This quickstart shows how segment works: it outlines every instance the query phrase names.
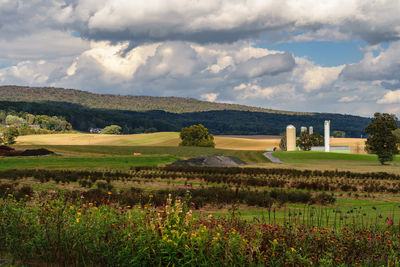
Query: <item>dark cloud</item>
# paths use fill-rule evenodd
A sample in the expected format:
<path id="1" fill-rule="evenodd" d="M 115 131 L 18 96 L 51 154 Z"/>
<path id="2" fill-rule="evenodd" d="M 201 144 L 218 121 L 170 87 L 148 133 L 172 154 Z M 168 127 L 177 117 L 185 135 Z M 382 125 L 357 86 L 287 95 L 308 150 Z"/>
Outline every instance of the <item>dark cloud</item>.
<path id="1" fill-rule="evenodd" d="M 292 70 L 295 66 L 295 61 L 293 55 L 289 52 L 285 52 L 281 54 L 277 54 L 267 55 L 263 57 L 259 58 L 253 58 L 239 65 L 236 72 L 232 75 L 243 78 L 254 78 L 266 75 L 276 75 L 283 72 L 288 72 Z"/>

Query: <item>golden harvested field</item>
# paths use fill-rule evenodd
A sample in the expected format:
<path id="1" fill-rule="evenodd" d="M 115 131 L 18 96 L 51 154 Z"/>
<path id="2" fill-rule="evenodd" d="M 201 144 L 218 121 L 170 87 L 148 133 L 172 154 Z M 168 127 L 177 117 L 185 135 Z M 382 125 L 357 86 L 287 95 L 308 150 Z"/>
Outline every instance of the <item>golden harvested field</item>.
<path id="1" fill-rule="evenodd" d="M 180 141 L 178 132 L 160 132 L 159 133 L 124 135 L 83 134 L 85 133 L 69 134 L 38 135 L 20 136 L 17 140 L 17 145 L 82 145 L 111 146 L 178 146 Z M 240 138 L 215 136 L 216 148 L 238 150 L 265 150 L 268 148 L 279 147 L 280 138 L 273 139 L 269 138 L 265 139 L 252 139 L 250 136 L 248 139 L 241 136 Z M 336 146 L 350 146 L 351 153 L 363 153 L 365 139 L 353 138 L 331 138 L 331 145 Z"/>

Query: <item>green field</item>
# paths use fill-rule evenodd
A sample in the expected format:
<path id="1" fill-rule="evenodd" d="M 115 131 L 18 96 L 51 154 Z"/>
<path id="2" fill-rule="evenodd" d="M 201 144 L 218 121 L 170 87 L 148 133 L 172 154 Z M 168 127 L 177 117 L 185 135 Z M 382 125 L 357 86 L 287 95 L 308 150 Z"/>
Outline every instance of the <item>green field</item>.
<path id="1" fill-rule="evenodd" d="M 285 162 L 290 163 L 299 163 L 312 161 L 317 160 L 337 160 L 350 161 L 373 162 L 377 162 L 378 160 L 376 155 L 366 154 L 360 154 L 338 153 L 329 153 L 317 151 L 300 151 L 286 152 L 278 151 L 273 153 L 273 155 Z M 395 158 L 395 161 L 400 162 L 400 158 L 399 156 Z"/>
<path id="2" fill-rule="evenodd" d="M 205 155 L 215 155 L 234 156 L 248 163 L 267 163 L 270 161 L 263 156 L 263 151 L 230 150 L 226 149 L 219 149 L 203 147 L 162 146 L 95 146 L 91 145 L 83 146 L 74 146 L 68 145 L 64 146 L 58 145 L 57 146 L 51 145 L 43 145 L 41 146 L 17 146 L 22 149 L 31 148 L 46 148 L 52 151 L 69 154 L 74 154 L 92 156 L 116 155 L 123 156 L 131 155 L 134 153 L 141 153 L 144 155 L 166 155 L 178 158 L 190 158 Z"/>
<path id="3" fill-rule="evenodd" d="M 177 158 L 170 156 L 140 156 L 136 157 L 132 156 L 129 157 L 125 156 L 88 157 L 82 156 L 65 157 L 61 156 L 46 156 L 42 157 L 18 157 L 4 158 L 0 159 L 0 170 L 13 169 L 111 169 L 128 169 L 133 166 L 155 166 L 163 164 L 167 164 L 178 160 Z"/>
<path id="4" fill-rule="evenodd" d="M 330 153 L 315 151 L 300 151 L 286 152 L 278 151 L 273 153 L 273 155 L 286 163 L 281 167 L 288 168 L 310 169 L 331 170 L 343 170 L 361 172 L 387 172 L 400 174 L 400 155 L 396 155 L 393 162 L 389 162 L 385 165 L 380 164 L 376 155 L 366 154 L 356 154 L 334 153 Z"/>

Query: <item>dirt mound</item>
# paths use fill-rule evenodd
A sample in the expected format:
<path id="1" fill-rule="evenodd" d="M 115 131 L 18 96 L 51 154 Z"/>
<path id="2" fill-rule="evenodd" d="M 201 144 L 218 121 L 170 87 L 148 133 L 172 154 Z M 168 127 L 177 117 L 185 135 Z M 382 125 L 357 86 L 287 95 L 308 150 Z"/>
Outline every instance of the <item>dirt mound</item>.
<path id="1" fill-rule="evenodd" d="M 238 166 L 248 164 L 243 161 L 235 157 L 229 156 L 198 156 L 200 157 L 192 158 L 187 160 L 177 161 L 169 165 L 174 166 L 195 166 L 216 167 L 236 167 Z"/>
<path id="2" fill-rule="evenodd" d="M 41 156 L 46 155 L 53 154 L 55 153 L 46 149 L 29 149 L 21 151 L 20 150 L 16 150 L 10 147 L 2 145 L 1 147 L 0 145 L 0 156 L 12 157 L 13 156 Z"/>

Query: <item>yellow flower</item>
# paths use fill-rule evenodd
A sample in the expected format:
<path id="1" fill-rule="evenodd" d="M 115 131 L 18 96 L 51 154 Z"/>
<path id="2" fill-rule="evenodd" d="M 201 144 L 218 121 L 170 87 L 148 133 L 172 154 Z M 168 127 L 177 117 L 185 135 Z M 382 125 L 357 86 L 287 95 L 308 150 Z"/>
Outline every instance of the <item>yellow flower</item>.
<path id="1" fill-rule="evenodd" d="M 94 203 L 89 203 L 89 206 L 92 206 L 93 204 Z"/>
<path id="2" fill-rule="evenodd" d="M 10 197 L 14 196 L 12 194 L 8 194 L 9 198 Z"/>
<path id="3" fill-rule="evenodd" d="M 154 195 L 150 194 L 149 197 L 152 198 L 153 196 Z"/>
<path id="4" fill-rule="evenodd" d="M 80 218 L 76 218 L 76 222 L 79 223 Z"/>
<path id="5" fill-rule="evenodd" d="M 292 253 L 293 252 L 296 252 L 296 249 L 295 248 L 291 248 Z"/>
<path id="6" fill-rule="evenodd" d="M 109 192 L 108 191 L 108 195 L 111 195 L 113 193 Z"/>
<path id="7" fill-rule="evenodd" d="M 77 215 L 81 215 L 81 212 L 77 212 Z"/>
<path id="8" fill-rule="evenodd" d="M 278 244 L 278 240 L 276 239 L 275 239 L 272 241 L 276 244 Z"/>

